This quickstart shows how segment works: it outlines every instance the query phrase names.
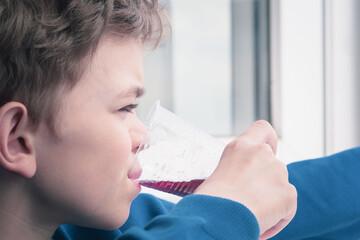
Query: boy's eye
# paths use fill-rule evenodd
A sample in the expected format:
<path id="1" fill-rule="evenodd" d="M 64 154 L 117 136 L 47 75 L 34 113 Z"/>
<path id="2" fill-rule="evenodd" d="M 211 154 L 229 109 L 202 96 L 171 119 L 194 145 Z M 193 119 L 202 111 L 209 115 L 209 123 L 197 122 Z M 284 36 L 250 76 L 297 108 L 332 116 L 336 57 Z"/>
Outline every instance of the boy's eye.
<path id="1" fill-rule="evenodd" d="M 136 107 L 137 109 L 138 104 L 130 104 L 126 106 L 118 110 L 122 112 L 127 112 L 131 113 Z"/>

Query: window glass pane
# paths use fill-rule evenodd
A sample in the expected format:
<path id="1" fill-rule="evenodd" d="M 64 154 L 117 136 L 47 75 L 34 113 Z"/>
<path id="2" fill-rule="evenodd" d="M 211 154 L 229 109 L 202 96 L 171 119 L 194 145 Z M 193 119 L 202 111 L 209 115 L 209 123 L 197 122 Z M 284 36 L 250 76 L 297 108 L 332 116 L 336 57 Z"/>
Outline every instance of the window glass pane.
<path id="1" fill-rule="evenodd" d="M 264 112 L 260 106 L 269 99 L 267 93 L 260 89 L 269 87 L 261 79 L 267 80 L 267 69 L 262 67 L 267 65 L 267 48 L 261 48 L 268 39 L 259 19 L 266 17 L 266 4 L 264 13 L 259 11 L 266 1 L 249 0 L 245 1 L 217 0 L 169 0 L 165 2 L 168 11 L 172 29 L 171 38 L 166 38 L 156 51 L 145 54 L 144 65 L 146 94 L 142 100 L 139 115 L 143 120 L 146 111 L 156 99 L 160 99 L 163 106 L 173 111 L 178 115 L 191 122 L 205 131 L 216 136 L 233 135 L 240 131 L 257 118 Z M 259 41 L 259 35 L 265 41 Z M 261 30 L 263 35 L 258 34 Z"/>

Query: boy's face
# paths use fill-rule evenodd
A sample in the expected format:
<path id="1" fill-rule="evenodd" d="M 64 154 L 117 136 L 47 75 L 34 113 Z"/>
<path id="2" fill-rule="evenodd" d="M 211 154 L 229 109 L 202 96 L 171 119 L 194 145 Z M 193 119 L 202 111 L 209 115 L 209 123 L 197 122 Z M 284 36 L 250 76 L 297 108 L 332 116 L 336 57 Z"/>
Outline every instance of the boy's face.
<path id="1" fill-rule="evenodd" d="M 116 228 L 123 224 L 127 218 L 131 202 L 140 191 L 140 187 L 135 180 L 141 171 L 137 160 L 132 159 L 147 129 L 139 121 L 135 113 L 131 108 L 143 86 L 142 57 L 142 47 L 140 43 L 134 40 L 119 41 L 115 39 L 105 39 L 100 44 L 96 54 L 89 64 L 88 69 L 82 78 L 72 90 L 63 97 L 59 114 L 60 119 L 57 125 L 57 138 L 51 135 L 45 124 L 41 124 L 39 130 L 35 136 L 37 170 L 33 180 L 36 185 L 36 194 L 43 207 L 44 214 L 48 214 L 70 223 L 92 227 L 108 229 Z"/>

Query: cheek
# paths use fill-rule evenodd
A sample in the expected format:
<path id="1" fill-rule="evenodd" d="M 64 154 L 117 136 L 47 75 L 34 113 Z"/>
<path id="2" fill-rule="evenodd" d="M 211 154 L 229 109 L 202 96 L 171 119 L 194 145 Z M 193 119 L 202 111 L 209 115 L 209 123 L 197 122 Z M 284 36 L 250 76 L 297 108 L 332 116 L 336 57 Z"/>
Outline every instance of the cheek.
<path id="1" fill-rule="evenodd" d="M 109 206 L 109 208 L 116 208 L 113 203 L 117 205 L 121 202 L 127 200 L 127 173 L 131 164 L 130 160 L 131 150 L 131 139 L 126 128 L 122 126 L 111 124 L 108 122 L 107 126 L 87 128 L 83 131 L 77 131 L 69 134 L 59 142 L 45 141 L 40 144 L 46 147 L 38 148 L 38 169 L 35 178 L 36 186 L 48 196 L 44 196 L 50 201 L 55 201 L 51 205 L 55 204 L 62 212 L 68 216 L 84 216 L 91 217 L 87 214 L 91 213 L 99 217 L 102 213 L 104 206 Z"/>
<path id="2" fill-rule="evenodd" d="M 108 171 L 112 172 L 114 177 L 127 177 L 127 172 L 130 166 L 131 150 L 132 146 L 130 137 L 126 131 L 113 131 L 106 139 L 106 144 L 105 141 L 101 143 L 101 150 L 98 151 L 100 154 L 99 158 L 107 158 L 102 161 L 104 164 L 108 164 L 108 166 L 101 166 L 99 167 L 105 169 Z"/>
<path id="3" fill-rule="evenodd" d="M 104 190 L 112 187 L 112 184 L 119 184 L 123 179 L 127 177 L 127 172 L 130 166 L 131 140 L 126 128 L 119 126 L 114 126 L 112 127 L 105 127 L 100 131 L 89 132 L 88 136 L 83 139 L 84 145 L 81 150 L 75 150 L 79 151 L 78 158 L 82 158 L 84 159 L 78 163 L 84 167 L 84 163 L 89 166 L 83 171 L 85 175 L 89 174 L 97 177 L 91 181 L 94 187 L 98 187 Z M 95 139 L 90 142 L 89 139 Z"/>

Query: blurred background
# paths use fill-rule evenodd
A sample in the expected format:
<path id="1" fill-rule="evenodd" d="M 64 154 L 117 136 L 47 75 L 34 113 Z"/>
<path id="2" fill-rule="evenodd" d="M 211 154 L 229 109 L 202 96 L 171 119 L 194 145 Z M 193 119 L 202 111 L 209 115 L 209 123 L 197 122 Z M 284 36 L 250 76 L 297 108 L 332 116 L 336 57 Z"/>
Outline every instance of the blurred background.
<path id="1" fill-rule="evenodd" d="M 225 141 L 229 141 L 257 119 L 266 119 L 275 127 L 280 139 L 278 158 L 287 163 L 304 159 L 319 157 L 360 145 L 360 64 L 360 14 L 360 1 L 354 0 L 167 0 L 162 2 L 167 10 L 171 24 L 172 32 L 171 37 L 165 37 L 157 50 L 144 53 L 145 81 L 146 95 L 141 98 L 138 114 L 143 121 L 154 100 L 160 99 L 162 105 L 206 132 Z"/>

